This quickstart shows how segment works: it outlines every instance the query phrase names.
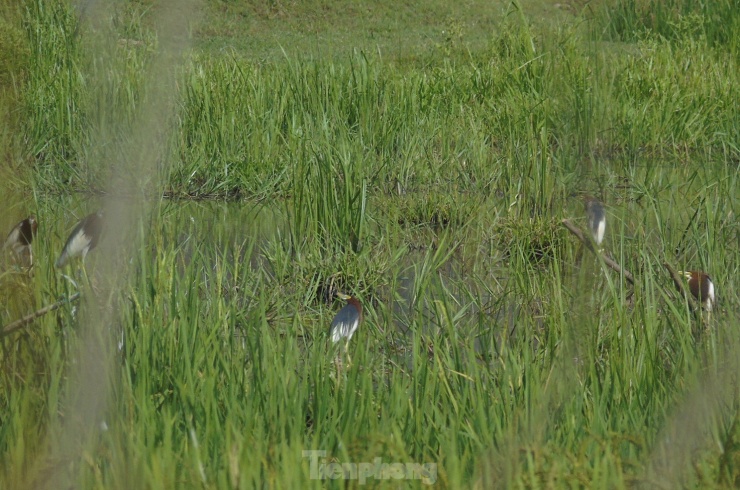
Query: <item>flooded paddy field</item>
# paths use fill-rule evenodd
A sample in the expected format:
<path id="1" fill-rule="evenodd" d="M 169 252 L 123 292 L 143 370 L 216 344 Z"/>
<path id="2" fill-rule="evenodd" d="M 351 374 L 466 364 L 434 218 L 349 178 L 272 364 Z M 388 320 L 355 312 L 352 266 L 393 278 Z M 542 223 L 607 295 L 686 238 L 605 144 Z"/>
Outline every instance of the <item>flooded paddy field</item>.
<path id="1" fill-rule="evenodd" d="M 389 487 L 624 488 L 644 485 L 733 487 L 738 481 L 738 426 L 740 199 L 738 9 L 691 10 L 689 2 L 651 16 L 622 2 L 604 2 L 595 10 L 546 2 L 492 11 L 486 2 L 471 2 L 478 16 L 438 1 L 405 13 L 406 30 L 384 1 L 359 13 L 372 35 L 328 4 L 225 2 L 141 4 L 92 2 L 87 10 L 59 1 L 8 10 L 0 34 L 7 35 L 13 78 L 0 71 L 7 128 L 2 137 L 0 233 L 10 238 L 17 223 L 33 214 L 37 226 L 29 251 L 4 247 L 0 268 L 0 447 L 1 488 L 116 488 Z M 100 209 L 103 217 L 95 246 L 59 267 L 55 265 L 80 220 Z M 332 343 L 329 326 L 344 303 L 341 292 L 362 303 L 362 323 L 349 341 Z M 590 197 L 602 203 L 607 226 L 602 244 L 594 245 L 584 204 Z M 715 299 L 693 298 L 690 283 L 670 271 L 707 271 Z M 323 49 L 276 49 L 307 39 Z"/>

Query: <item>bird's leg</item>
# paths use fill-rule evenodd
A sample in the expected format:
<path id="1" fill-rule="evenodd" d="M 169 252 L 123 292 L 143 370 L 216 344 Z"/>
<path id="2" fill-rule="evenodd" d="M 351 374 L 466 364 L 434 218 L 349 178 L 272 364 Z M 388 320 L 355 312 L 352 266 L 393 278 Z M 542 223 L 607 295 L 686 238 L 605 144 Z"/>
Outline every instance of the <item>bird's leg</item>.
<path id="1" fill-rule="evenodd" d="M 88 289 L 90 289 L 91 285 L 90 279 L 88 275 L 87 270 L 85 266 L 84 259 L 83 259 L 81 267 L 79 270 L 82 279 L 84 279 L 84 283 L 85 283 Z"/>
<path id="2" fill-rule="evenodd" d="M 348 366 L 351 366 L 352 362 L 349 352 L 348 347 L 349 343 L 349 339 L 345 344 L 344 347 L 344 351 L 347 357 L 348 361 Z"/>
<path id="3" fill-rule="evenodd" d="M 336 368 L 336 377 L 337 383 L 339 383 L 341 379 L 342 367 L 343 369 L 341 355 L 337 355 L 334 359 L 334 364 Z"/>
<path id="4" fill-rule="evenodd" d="M 86 290 L 92 295 L 97 298 L 100 297 L 101 291 L 96 281 L 97 277 L 93 269 L 91 276 L 88 272 L 85 264 L 83 260 L 81 269 L 82 277 L 84 278 L 84 282 Z"/>

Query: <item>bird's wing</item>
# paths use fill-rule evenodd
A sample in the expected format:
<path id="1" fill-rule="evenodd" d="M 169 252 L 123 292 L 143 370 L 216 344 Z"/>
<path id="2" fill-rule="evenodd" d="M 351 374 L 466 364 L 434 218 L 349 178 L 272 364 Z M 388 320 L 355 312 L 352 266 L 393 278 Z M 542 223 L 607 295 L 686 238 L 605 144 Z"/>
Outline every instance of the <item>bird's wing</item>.
<path id="1" fill-rule="evenodd" d="M 68 259 L 81 253 L 85 247 L 90 246 L 90 238 L 82 230 L 84 220 L 76 226 L 70 235 L 63 249 L 62 253 L 56 263 L 56 267 L 59 268 L 65 265 Z"/>
<path id="2" fill-rule="evenodd" d="M 347 335 L 356 327 L 359 320 L 356 309 L 350 305 L 346 305 L 339 311 L 332 321 L 331 330 L 332 341 L 335 342 Z"/>

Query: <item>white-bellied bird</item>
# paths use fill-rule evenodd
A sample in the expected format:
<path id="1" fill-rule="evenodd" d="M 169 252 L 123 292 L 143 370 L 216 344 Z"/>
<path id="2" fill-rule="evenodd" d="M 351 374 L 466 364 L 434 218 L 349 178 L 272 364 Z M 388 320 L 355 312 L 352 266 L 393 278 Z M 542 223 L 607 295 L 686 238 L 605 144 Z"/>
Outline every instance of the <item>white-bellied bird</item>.
<path id="1" fill-rule="evenodd" d="M 90 214 L 81 220 L 75 227 L 68 238 L 61 254 L 55 264 L 57 268 L 63 267 L 72 258 L 79 256 L 84 260 L 87 254 L 96 247 L 99 241 L 102 230 L 103 222 L 103 213 L 101 209 L 95 213 Z"/>
<path id="2" fill-rule="evenodd" d="M 355 297 L 341 293 L 337 293 L 340 299 L 344 300 L 348 303 L 341 308 L 332 321 L 330 333 L 332 342 L 335 343 L 345 338 L 347 344 L 359 326 L 362 320 L 362 305 Z"/>
<path id="3" fill-rule="evenodd" d="M 17 224 L 8 235 L 3 247 L 6 250 L 10 250 L 19 258 L 27 255 L 29 259 L 29 266 L 33 263 L 32 247 L 32 243 L 37 231 L 37 222 L 35 216 L 30 216 Z"/>
<path id="4" fill-rule="evenodd" d="M 604 238 L 606 226 L 606 214 L 603 206 L 597 199 L 587 196 L 585 205 L 589 229 L 598 248 L 601 244 Z"/>

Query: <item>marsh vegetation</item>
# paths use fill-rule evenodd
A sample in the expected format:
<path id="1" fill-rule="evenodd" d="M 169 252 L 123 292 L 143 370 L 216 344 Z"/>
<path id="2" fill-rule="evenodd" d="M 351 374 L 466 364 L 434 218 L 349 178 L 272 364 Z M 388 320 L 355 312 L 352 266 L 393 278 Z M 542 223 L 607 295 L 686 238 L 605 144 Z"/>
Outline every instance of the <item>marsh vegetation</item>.
<path id="1" fill-rule="evenodd" d="M 344 487 L 345 482 L 316 479 L 304 451 L 326 450 L 325 462 L 434 463 L 439 487 L 588 488 L 678 487 L 733 488 L 740 484 L 740 297 L 738 290 L 740 243 L 740 1 L 608 0 L 596 2 L 412 2 L 238 1 L 186 2 L 189 29 L 178 32 L 167 25 L 167 1 L 90 2 L 91 10 L 60 0 L 33 0 L 0 7 L 0 111 L 7 122 L 0 133 L 1 230 L 34 213 L 39 223 L 31 271 L 4 260 L 0 278 L 0 325 L 81 291 L 81 297 L 0 339 L 0 488 L 161 488 Z M 129 217 L 103 233 L 109 245 L 60 271 L 53 266 L 76 220 L 107 205 Z M 609 269 L 561 225 L 564 218 L 586 229 L 583 199 L 588 194 L 604 202 L 607 219 L 604 252 L 634 274 L 634 285 Z M 348 345 L 352 362 L 338 371 L 328 328 L 338 308 L 337 291 L 362 300 L 364 320 Z M 676 293 L 664 262 L 677 269 L 709 271 L 719 299 L 710 317 Z M 86 385 L 84 368 L 99 349 L 105 368 Z M 76 416 L 90 429 L 71 445 L 68 433 Z M 95 408 L 75 413 L 87 390 L 96 392 Z M 85 324 L 105 318 L 90 344 Z M 369 485 L 397 488 L 398 480 L 371 478 Z M 400 482 L 422 488 L 424 480 Z"/>

